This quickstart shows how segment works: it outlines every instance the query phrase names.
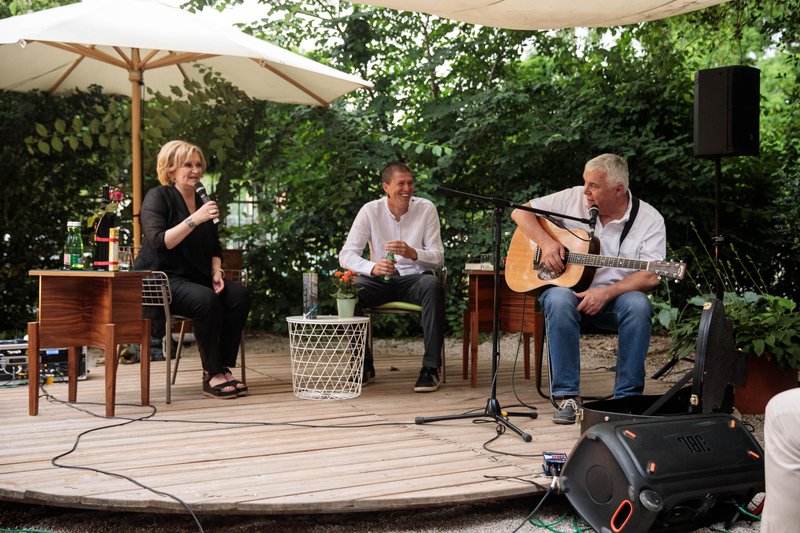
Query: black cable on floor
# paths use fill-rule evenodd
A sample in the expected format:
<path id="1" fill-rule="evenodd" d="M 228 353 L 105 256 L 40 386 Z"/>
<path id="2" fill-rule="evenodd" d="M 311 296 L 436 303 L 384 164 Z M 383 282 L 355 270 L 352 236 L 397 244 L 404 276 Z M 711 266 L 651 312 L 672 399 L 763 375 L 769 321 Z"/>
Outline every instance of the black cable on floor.
<path id="1" fill-rule="evenodd" d="M 151 487 L 131 477 L 121 474 L 92 467 L 61 464 L 58 460 L 67 456 L 76 451 L 83 436 L 102 430 L 123 426 L 148 419 L 156 415 L 157 411 L 156 406 L 146 406 L 151 409 L 151 413 L 135 419 L 129 419 L 123 422 L 86 430 L 78 434 L 71 449 L 52 458 L 50 464 L 59 468 L 89 471 L 125 480 L 155 494 L 172 499 L 184 507 L 191 515 L 200 532 L 204 533 L 204 529 L 195 513 L 187 503 L 177 496 Z M 49 402 L 62 404 L 98 418 L 113 419 L 114 417 L 101 416 L 84 409 L 79 408 L 76 404 L 62 401 L 49 394 L 43 385 L 39 385 L 44 396 Z M 102 404 L 83 402 L 89 405 L 104 405 Z M 134 407 L 141 407 L 131 404 L 119 404 Z"/>

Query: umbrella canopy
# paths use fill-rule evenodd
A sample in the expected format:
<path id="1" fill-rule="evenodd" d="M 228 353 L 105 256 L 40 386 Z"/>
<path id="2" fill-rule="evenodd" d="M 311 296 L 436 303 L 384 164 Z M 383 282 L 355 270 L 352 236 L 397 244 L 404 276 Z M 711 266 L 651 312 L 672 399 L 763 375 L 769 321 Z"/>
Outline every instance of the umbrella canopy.
<path id="1" fill-rule="evenodd" d="M 132 131 L 134 244 L 138 246 L 141 238 L 138 218 L 142 199 L 142 178 L 140 140 L 141 84 L 167 94 L 171 86 L 182 86 L 184 79 L 195 79 L 202 83 L 202 74 L 192 64 L 201 64 L 212 69 L 253 98 L 285 103 L 326 106 L 341 95 L 361 87 L 371 87 L 370 83 L 275 46 L 208 18 L 187 12 L 157 0 L 85 0 L 79 3 L 0 20 L 0 89 L 18 91 L 43 90 L 55 95 L 94 84 L 101 85 L 106 93 L 130 95 L 132 99 Z"/>
<path id="2" fill-rule="evenodd" d="M 602 1 L 580 0 L 357 0 L 357 2 L 401 10 L 427 13 L 459 21 L 493 27 L 522 30 L 540 30 L 579 27 L 606 27 L 660 19 L 722 3 L 728 0 L 610 0 Z"/>

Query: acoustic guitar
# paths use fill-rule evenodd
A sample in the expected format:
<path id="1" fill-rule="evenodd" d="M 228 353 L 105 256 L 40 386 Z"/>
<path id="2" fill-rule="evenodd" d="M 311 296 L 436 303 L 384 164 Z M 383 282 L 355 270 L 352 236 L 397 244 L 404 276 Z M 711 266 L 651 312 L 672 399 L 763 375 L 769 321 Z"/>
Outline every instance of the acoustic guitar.
<path id="1" fill-rule="evenodd" d="M 505 278 L 509 287 L 516 292 L 526 292 L 551 286 L 571 287 L 580 292 L 588 288 L 598 267 L 609 267 L 645 271 L 649 271 L 671 279 L 682 280 L 687 265 L 681 262 L 649 261 L 597 255 L 600 247 L 599 240 L 593 236 L 590 240 L 587 232 L 579 229 L 562 229 L 545 220 L 543 226 L 548 233 L 565 247 L 565 270 L 560 273 L 552 272 L 540 264 L 541 250 L 537 244 L 528 239 L 518 227 L 512 238 L 505 266 Z"/>

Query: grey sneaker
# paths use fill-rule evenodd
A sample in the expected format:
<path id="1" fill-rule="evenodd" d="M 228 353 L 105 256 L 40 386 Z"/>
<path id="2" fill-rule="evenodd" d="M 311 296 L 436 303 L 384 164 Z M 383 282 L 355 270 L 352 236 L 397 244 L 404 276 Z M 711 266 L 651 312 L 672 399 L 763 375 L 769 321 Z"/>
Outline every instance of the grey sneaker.
<path id="1" fill-rule="evenodd" d="M 422 367 L 419 377 L 414 387 L 414 392 L 433 392 L 439 389 L 439 382 L 438 369 L 425 367 Z"/>
<path id="2" fill-rule="evenodd" d="M 580 408 L 578 399 L 574 397 L 564 398 L 558 401 L 557 409 L 553 416 L 553 423 L 565 425 L 574 424 L 576 420 L 578 410 Z"/>

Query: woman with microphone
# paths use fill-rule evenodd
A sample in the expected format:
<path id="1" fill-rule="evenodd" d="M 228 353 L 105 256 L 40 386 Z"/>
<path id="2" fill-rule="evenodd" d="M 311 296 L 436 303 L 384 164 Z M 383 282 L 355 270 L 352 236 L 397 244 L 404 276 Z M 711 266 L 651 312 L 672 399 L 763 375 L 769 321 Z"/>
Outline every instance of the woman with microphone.
<path id="1" fill-rule="evenodd" d="M 157 160 L 157 173 L 161 186 L 149 190 L 143 201 L 140 218 L 143 237 L 142 248 L 136 262 L 136 269 L 163 270 L 169 278 L 172 295 L 171 312 L 191 318 L 204 370 L 203 391 L 205 395 L 220 399 L 230 399 L 247 394 L 247 385 L 233 378 L 230 368 L 235 366 L 241 337 L 251 304 L 248 290 L 239 284 L 226 280 L 222 268 L 222 250 L 218 235 L 219 208 L 216 203 L 208 198 L 200 181 L 206 166 L 204 155 L 198 147 L 184 141 L 174 140 L 163 145 Z"/>

